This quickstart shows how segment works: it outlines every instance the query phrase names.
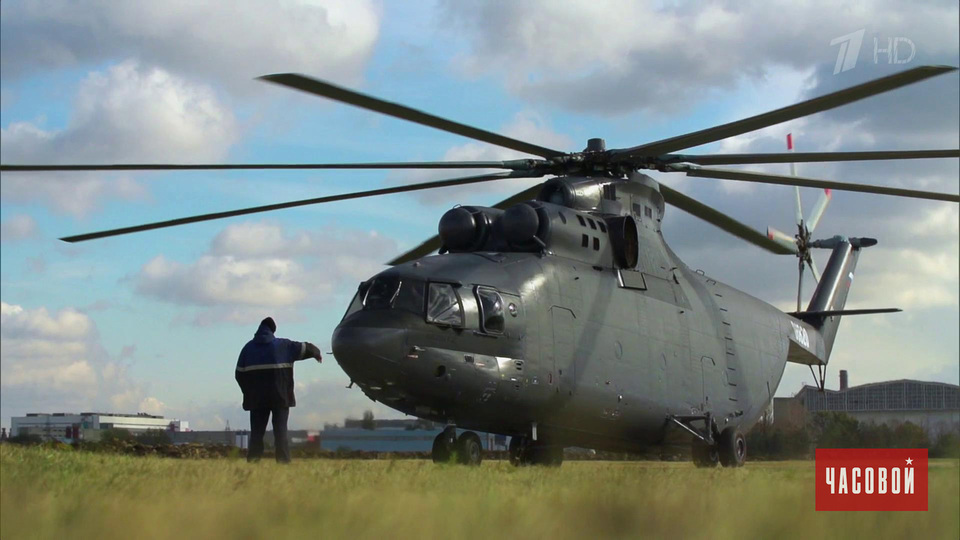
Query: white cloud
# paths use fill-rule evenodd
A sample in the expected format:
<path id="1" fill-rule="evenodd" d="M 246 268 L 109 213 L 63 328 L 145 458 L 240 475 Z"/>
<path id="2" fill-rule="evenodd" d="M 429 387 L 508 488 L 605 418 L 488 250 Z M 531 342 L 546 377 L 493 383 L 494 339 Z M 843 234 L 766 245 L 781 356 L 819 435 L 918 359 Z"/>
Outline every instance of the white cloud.
<path id="1" fill-rule="evenodd" d="M 935 55 L 955 50 L 958 9 L 955 1 L 911 3 L 911 10 L 892 0 L 842 6 L 827 0 L 800 3 L 787 1 L 682 3 L 649 1 L 599 0 L 500 2 L 446 1 L 444 24 L 469 43 L 459 62 L 465 71 L 474 75 L 492 75 L 502 79 L 509 90 L 533 102 L 545 100 L 569 109 L 613 114 L 631 110 L 672 111 L 708 96 L 708 90 L 733 90 L 744 80 L 763 80 L 770 71 L 785 68 L 802 71 L 815 64 L 835 62 L 839 46 L 830 46 L 830 40 L 864 27 L 867 31 L 862 56 L 872 53 L 872 37 L 904 36 L 914 41 L 921 54 Z"/>
<path id="2" fill-rule="evenodd" d="M 159 68 L 146 68 L 128 60 L 103 72 L 92 72 L 81 84 L 74 102 L 74 110 L 68 125 L 61 130 L 46 130 L 33 123 L 17 122 L 0 131 L 0 154 L 4 163 L 104 163 L 216 161 L 223 158 L 239 136 L 236 118 L 220 102 L 210 87 L 192 83 Z M 40 201 L 51 205 L 57 210 L 79 216 L 87 214 L 106 198 L 130 199 L 144 196 L 145 188 L 127 176 L 101 173 L 23 174 L 7 173 L 3 177 L 2 194 L 5 201 L 18 202 Z"/>
<path id="3" fill-rule="evenodd" d="M 384 261 L 398 249 L 395 242 L 376 233 L 328 227 L 318 231 L 287 231 L 279 225 L 266 222 L 248 222 L 228 226 L 213 239 L 209 251 L 190 263 L 180 263 L 159 255 L 143 266 L 134 278 L 135 288 L 141 294 L 176 304 L 206 308 L 197 314 L 192 322 L 203 325 L 226 321 L 245 324 L 261 319 L 265 308 L 276 314 L 279 310 L 296 318 L 296 308 L 310 305 L 321 305 L 344 287 L 351 287 L 380 270 Z"/>
<path id="4" fill-rule="evenodd" d="M 14 216 L 0 224 L 0 241 L 5 242 L 15 242 L 27 239 L 34 238 L 38 236 L 37 226 L 35 221 L 31 216 L 20 214 Z"/>
<path id="5" fill-rule="evenodd" d="M 118 412 L 132 412 L 144 398 L 142 387 L 131 380 L 125 366 L 111 359 L 101 344 L 95 324 L 88 316 L 72 308 L 65 308 L 52 314 L 44 307 L 28 309 L 18 305 L 0 301 L 0 398 L 5 415 L 15 415 L 27 412 L 52 412 L 89 410 L 99 408 L 109 408 Z"/>
<path id="6" fill-rule="evenodd" d="M 89 0 L 70 3 L 4 2 L 0 8 L 2 15 L 2 67 L 5 78 L 17 77 L 45 69 L 122 60 L 131 57 L 242 92 L 264 85 L 251 79 L 264 74 L 289 71 L 300 71 L 340 80 L 356 81 L 362 73 L 379 33 L 379 13 L 373 2 L 366 0 L 281 0 L 271 2 L 248 0 L 224 4 L 213 0 L 117 3 L 109 0 Z"/>

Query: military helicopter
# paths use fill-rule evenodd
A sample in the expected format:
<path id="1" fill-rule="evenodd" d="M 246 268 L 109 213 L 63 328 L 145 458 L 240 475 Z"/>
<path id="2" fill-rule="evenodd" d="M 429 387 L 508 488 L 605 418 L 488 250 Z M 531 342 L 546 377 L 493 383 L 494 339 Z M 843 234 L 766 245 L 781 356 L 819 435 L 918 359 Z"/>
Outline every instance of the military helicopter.
<path id="1" fill-rule="evenodd" d="M 814 240 L 811 235 L 826 203 L 822 198 L 806 221 L 797 206 L 797 234 L 762 233 L 641 173 L 648 169 L 694 176 L 958 202 L 958 195 L 717 168 L 723 165 L 960 157 L 959 149 L 898 151 L 698 155 L 680 151 L 827 110 L 956 70 L 946 66 L 922 66 L 749 118 L 629 148 L 606 149 L 603 139 L 590 139 L 582 152 L 564 152 L 497 134 L 297 74 L 267 75 L 262 80 L 535 156 L 511 161 L 291 164 L 230 164 L 2 165 L 2 171 L 298 169 L 503 169 L 497 172 L 200 215 L 62 238 L 75 242 L 299 206 L 514 178 L 554 177 L 490 207 L 458 205 L 441 216 L 437 235 L 388 263 L 393 266 L 362 283 L 332 337 L 333 355 L 350 378 L 367 396 L 404 413 L 448 425 L 433 443 L 433 460 L 480 464 L 480 431 L 511 436 L 510 456 L 512 463 L 558 465 L 567 446 L 627 451 L 674 444 L 690 445 L 696 466 L 743 466 L 747 453 L 744 432 L 760 418 L 772 399 L 788 361 L 818 369 L 820 387 L 842 316 L 891 312 L 897 309 L 844 309 L 861 251 L 877 243 L 875 239 L 837 236 Z M 818 282 L 808 306 L 788 313 L 687 267 L 662 239 L 661 224 L 667 203 L 770 252 L 797 256 L 801 279 L 808 266 Z M 819 248 L 832 252 L 821 275 L 809 250 Z"/>

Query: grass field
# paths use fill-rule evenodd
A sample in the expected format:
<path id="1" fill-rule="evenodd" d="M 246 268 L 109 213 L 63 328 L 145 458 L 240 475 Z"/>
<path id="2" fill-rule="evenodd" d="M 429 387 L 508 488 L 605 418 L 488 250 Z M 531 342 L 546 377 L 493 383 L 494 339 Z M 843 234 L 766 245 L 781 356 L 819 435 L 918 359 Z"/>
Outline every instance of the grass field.
<path id="1" fill-rule="evenodd" d="M 0 447 L 0 539 L 26 538 L 414 538 L 633 538 L 640 537 L 747 538 L 960 538 L 960 465 L 955 461 L 931 461 L 929 512 L 814 512 L 813 462 L 754 462 L 741 469 L 700 470 L 687 463 L 635 462 L 567 462 L 560 468 L 515 468 L 504 462 L 485 462 L 480 469 L 410 460 L 386 461 L 303 460 L 284 467 L 268 461 L 253 465 L 237 459 L 187 460 L 109 455 L 4 445 Z"/>

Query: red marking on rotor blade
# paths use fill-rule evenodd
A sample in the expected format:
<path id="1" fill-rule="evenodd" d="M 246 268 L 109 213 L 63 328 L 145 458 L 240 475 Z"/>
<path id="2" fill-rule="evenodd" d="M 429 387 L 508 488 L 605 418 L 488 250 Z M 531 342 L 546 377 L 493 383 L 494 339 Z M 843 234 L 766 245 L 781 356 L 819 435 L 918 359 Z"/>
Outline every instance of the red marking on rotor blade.
<path id="1" fill-rule="evenodd" d="M 787 136 L 787 146 L 788 150 L 793 150 L 793 144 L 792 133 L 788 133 Z"/>
<path id="2" fill-rule="evenodd" d="M 825 188 L 825 194 L 828 198 L 832 197 L 832 189 L 829 188 Z"/>

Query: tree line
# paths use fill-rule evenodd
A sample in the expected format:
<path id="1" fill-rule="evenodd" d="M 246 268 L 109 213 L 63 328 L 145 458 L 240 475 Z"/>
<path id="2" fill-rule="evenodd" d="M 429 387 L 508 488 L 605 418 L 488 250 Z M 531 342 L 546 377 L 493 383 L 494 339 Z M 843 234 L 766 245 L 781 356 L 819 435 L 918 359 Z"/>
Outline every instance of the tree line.
<path id="1" fill-rule="evenodd" d="M 748 450 L 751 459 L 812 459 L 816 448 L 927 448 L 931 458 L 960 458 L 960 435 L 955 431 L 944 431 L 932 437 L 921 427 L 910 422 L 904 422 L 893 425 L 861 422 L 844 412 L 816 412 L 810 416 L 806 424 L 800 427 L 783 427 L 764 421 L 755 425 L 747 434 Z"/>

